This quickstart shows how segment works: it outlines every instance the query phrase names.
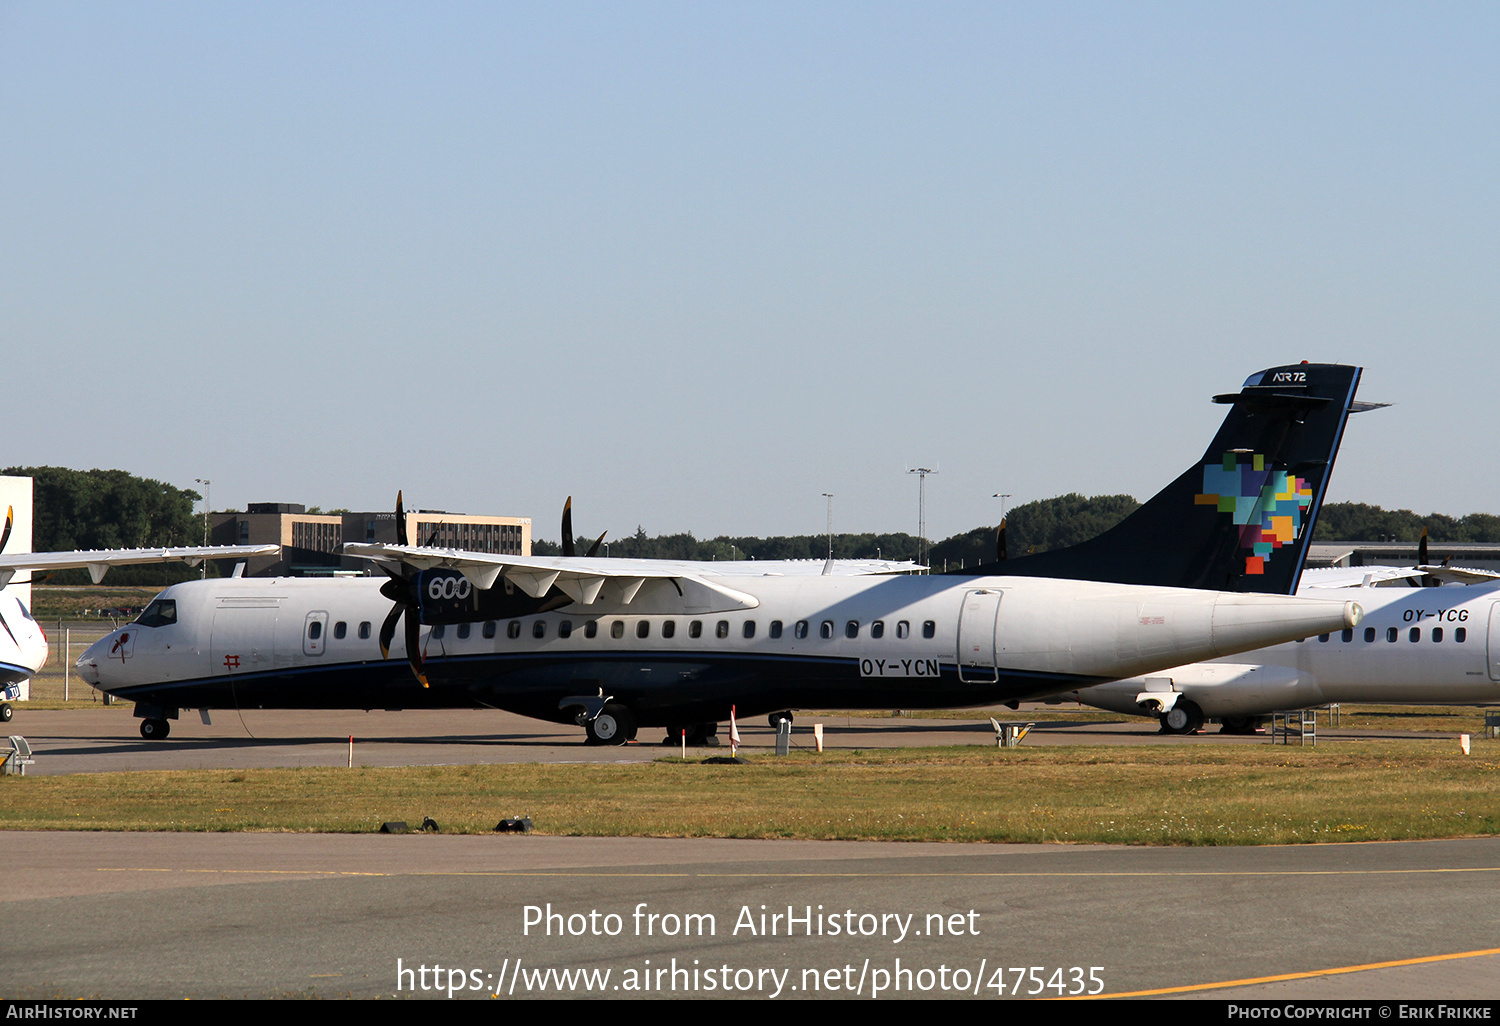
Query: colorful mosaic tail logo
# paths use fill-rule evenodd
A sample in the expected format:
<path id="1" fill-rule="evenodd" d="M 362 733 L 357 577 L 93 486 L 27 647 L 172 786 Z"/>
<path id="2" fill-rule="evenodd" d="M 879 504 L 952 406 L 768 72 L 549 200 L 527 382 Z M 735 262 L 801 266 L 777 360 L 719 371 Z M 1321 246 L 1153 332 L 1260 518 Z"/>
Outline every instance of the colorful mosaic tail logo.
<path id="1" fill-rule="evenodd" d="M 1204 466 L 1203 491 L 1195 497 L 1195 504 L 1216 505 L 1219 512 L 1231 514 L 1236 525 L 1240 525 L 1240 547 L 1250 551 L 1245 560 L 1245 574 L 1262 574 L 1274 551 L 1297 540 L 1313 497 L 1309 481 L 1281 470 L 1267 469 L 1263 455 L 1227 452 L 1220 462 Z"/>

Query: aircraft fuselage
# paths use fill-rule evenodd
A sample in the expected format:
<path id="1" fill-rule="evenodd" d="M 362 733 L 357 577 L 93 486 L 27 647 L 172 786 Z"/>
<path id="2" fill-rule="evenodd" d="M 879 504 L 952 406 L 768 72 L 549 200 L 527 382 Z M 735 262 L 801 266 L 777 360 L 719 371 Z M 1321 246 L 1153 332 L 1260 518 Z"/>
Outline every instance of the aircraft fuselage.
<path id="1" fill-rule="evenodd" d="M 163 591 L 151 607 L 171 602 L 171 617 L 125 626 L 91 647 L 77 661 L 83 679 L 116 696 L 165 710 L 184 708 L 354 708 L 495 707 L 562 723 L 579 719 L 580 699 L 595 695 L 628 707 L 643 725 L 718 721 L 735 705 L 741 715 L 808 707 L 874 708 L 978 705 L 1046 695 L 1357 623 L 1359 609 L 1351 602 L 1032 578 L 826 577 L 736 578 L 733 588 L 749 601 L 713 608 L 711 593 L 684 591 L 669 579 L 650 582 L 629 604 L 598 608 L 579 604 L 521 617 L 421 628 L 426 688 L 408 670 L 400 637 L 384 660 L 375 635 L 391 604 L 379 594 L 380 580 L 226 579 L 183 583 Z"/>

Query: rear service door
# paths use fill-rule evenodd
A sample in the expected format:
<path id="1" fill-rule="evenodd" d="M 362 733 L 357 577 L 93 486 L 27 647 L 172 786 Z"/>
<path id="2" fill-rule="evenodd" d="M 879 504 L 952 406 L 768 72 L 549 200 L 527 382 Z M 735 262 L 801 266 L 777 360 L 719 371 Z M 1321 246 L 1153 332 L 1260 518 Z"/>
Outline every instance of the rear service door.
<path id="1" fill-rule="evenodd" d="M 960 681 L 976 683 L 994 683 L 998 677 L 996 666 L 996 634 L 999 609 L 1002 593 L 995 590 L 978 590 L 965 593 L 959 624 L 957 647 Z"/>

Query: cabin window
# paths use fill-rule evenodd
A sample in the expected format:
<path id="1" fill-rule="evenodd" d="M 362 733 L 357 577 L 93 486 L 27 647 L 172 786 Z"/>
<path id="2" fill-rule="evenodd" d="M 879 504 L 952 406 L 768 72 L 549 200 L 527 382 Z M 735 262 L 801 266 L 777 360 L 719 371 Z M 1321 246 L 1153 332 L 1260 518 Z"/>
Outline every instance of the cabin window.
<path id="1" fill-rule="evenodd" d="M 794 630 L 794 635 L 796 639 L 801 640 L 807 638 L 809 630 L 809 625 L 807 621 L 803 620 L 796 623 Z"/>
<path id="2" fill-rule="evenodd" d="M 360 623 L 358 630 L 358 637 L 362 640 L 368 640 L 371 634 L 371 624 L 368 620 Z M 493 632 L 492 630 L 491 637 Z"/>
<path id="3" fill-rule="evenodd" d="M 610 633 L 612 639 L 621 639 L 624 635 L 624 625 L 623 621 L 612 621 Z"/>
<path id="4" fill-rule="evenodd" d="M 783 626 L 782 622 L 778 620 L 773 620 L 769 626 L 769 637 L 772 639 L 781 639 L 783 631 Z"/>
<path id="5" fill-rule="evenodd" d="M 884 631 L 884 623 L 880 620 L 872 621 L 870 632 L 870 636 L 874 639 L 879 639 L 883 637 Z"/>
<path id="6" fill-rule="evenodd" d="M 846 623 L 845 632 L 846 639 L 857 639 L 860 625 L 858 620 L 851 620 Z"/>
<path id="7" fill-rule="evenodd" d="M 716 623 L 715 632 L 716 639 L 724 639 L 728 637 L 729 631 L 729 624 L 727 620 L 721 620 Z"/>
<path id="8" fill-rule="evenodd" d="M 1434 627 L 1431 633 L 1431 640 L 1435 643 L 1440 643 L 1443 638 L 1443 628 L 1439 627 Z"/>
<path id="9" fill-rule="evenodd" d="M 308 638 L 311 640 L 316 640 L 320 638 L 322 634 L 322 622 L 313 619 L 308 625 Z"/>
<path id="10" fill-rule="evenodd" d="M 1399 636 L 1399 628 L 1392 626 L 1387 629 L 1386 641 L 1393 643 L 1397 641 Z"/>
<path id="11" fill-rule="evenodd" d="M 832 621 L 826 620 L 820 624 L 820 636 L 824 639 L 832 639 L 834 632 L 834 625 Z"/>
<path id="12" fill-rule="evenodd" d="M 140 626 L 155 627 L 176 624 L 177 616 L 175 600 L 156 599 L 150 603 L 135 622 Z"/>
<path id="13" fill-rule="evenodd" d="M 935 637 L 935 621 L 928 620 L 923 623 L 923 639 L 931 639 Z"/>
<path id="14" fill-rule="evenodd" d="M 1419 642 L 1421 635 L 1421 628 L 1417 627 L 1412 627 L 1409 631 L 1409 641 L 1414 642 Z"/>
<path id="15" fill-rule="evenodd" d="M 570 637 L 572 632 L 572 624 L 570 620 L 564 620 L 559 623 L 558 636 L 562 640 Z"/>
<path id="16" fill-rule="evenodd" d="M 434 640 L 442 640 L 446 632 L 446 625 L 439 624 L 433 627 L 430 633 L 430 637 Z M 309 636 L 315 638 L 316 636 L 310 629 Z M 409 611 L 406 615 L 411 615 Z"/>
<path id="17" fill-rule="evenodd" d="M 642 620 L 637 622 L 636 627 L 636 637 L 640 639 L 648 638 L 650 633 L 650 621 Z"/>
<path id="18" fill-rule="evenodd" d="M 701 638 L 702 633 L 702 622 L 698 620 L 692 620 L 689 625 L 689 637 L 693 639 Z"/>
<path id="19" fill-rule="evenodd" d="M 1466 640 L 1466 628 L 1460 627 L 1455 629 L 1454 634 L 1454 643 L 1464 643 Z"/>
<path id="20" fill-rule="evenodd" d="M 496 635 L 497 626 L 496 621 L 491 620 L 485 622 L 482 629 L 482 637 L 486 639 L 493 639 Z"/>
<path id="21" fill-rule="evenodd" d="M 1365 642 L 1370 643 L 1376 641 L 1376 629 L 1373 627 L 1367 627 L 1364 632 L 1364 638 Z"/>
<path id="22" fill-rule="evenodd" d="M 756 629 L 756 622 L 752 620 L 748 620 L 743 623 L 742 632 L 744 639 L 751 639 L 755 637 Z"/>
<path id="23" fill-rule="evenodd" d="M 667 620 L 662 623 L 661 632 L 663 639 L 672 639 L 675 635 L 675 620 Z"/>
<path id="24" fill-rule="evenodd" d="M 897 626 L 896 633 L 898 639 L 905 639 L 909 636 L 910 630 L 910 626 L 908 621 L 903 620 L 898 622 Z"/>
<path id="25" fill-rule="evenodd" d="M 585 638 L 589 639 L 596 638 L 598 631 L 598 625 L 597 621 L 590 621 L 585 623 L 584 632 Z"/>
<path id="26" fill-rule="evenodd" d="M 335 639 L 345 639 L 347 631 L 347 622 L 339 621 L 335 623 L 334 634 Z"/>
<path id="27" fill-rule="evenodd" d="M 533 622 L 532 634 L 535 639 L 541 639 L 545 637 L 547 626 L 546 621 L 539 619 Z"/>
<path id="28" fill-rule="evenodd" d="M 1353 629 L 1344 629 L 1341 633 L 1341 641 L 1345 643 L 1352 642 L 1354 634 Z"/>
<path id="29" fill-rule="evenodd" d="M 469 638 L 471 633 L 471 624 L 467 623 L 458 624 L 457 631 L 457 637 L 461 640 L 465 640 Z"/>
<path id="30" fill-rule="evenodd" d="M 513 620 L 508 623 L 507 628 L 507 637 L 512 640 L 520 638 L 521 633 L 521 625 L 519 621 Z"/>

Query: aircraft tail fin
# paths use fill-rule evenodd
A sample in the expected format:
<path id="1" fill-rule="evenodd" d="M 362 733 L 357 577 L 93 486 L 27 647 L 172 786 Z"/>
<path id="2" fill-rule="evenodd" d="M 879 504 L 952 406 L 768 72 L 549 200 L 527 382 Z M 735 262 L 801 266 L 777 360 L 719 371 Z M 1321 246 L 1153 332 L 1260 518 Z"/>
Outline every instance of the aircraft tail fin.
<path id="1" fill-rule="evenodd" d="M 1238 392 L 1213 397 L 1231 408 L 1204 457 L 1110 531 L 1076 546 L 981 565 L 963 574 L 1043 577 L 1244 592 L 1294 594 L 1349 413 L 1354 410 L 1360 367 L 1304 363 L 1271 368 L 1252 375 Z"/>

